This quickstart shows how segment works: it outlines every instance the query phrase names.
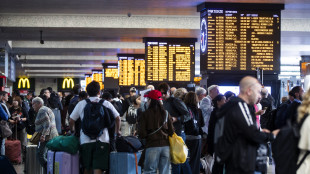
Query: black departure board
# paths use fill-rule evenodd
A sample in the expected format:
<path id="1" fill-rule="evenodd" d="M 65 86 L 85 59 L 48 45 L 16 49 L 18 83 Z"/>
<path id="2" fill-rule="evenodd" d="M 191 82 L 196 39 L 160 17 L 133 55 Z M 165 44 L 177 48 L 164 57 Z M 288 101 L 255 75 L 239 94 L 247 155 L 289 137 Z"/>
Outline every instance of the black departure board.
<path id="1" fill-rule="evenodd" d="M 197 7 L 201 13 L 200 28 L 200 47 L 201 65 L 200 70 L 202 71 L 206 70 L 212 72 L 239 72 L 252 71 L 258 68 L 263 69 L 265 73 L 278 74 L 280 71 L 280 20 L 281 10 L 285 6 L 282 4 L 255 4 L 233 3 L 204 3 Z"/>
<path id="2" fill-rule="evenodd" d="M 146 85 L 145 78 L 145 55 L 143 54 L 118 54 L 119 70 L 119 86 L 136 86 L 136 87 L 140 86 L 144 86 Z"/>
<path id="3" fill-rule="evenodd" d="M 114 89 L 118 88 L 119 84 L 119 75 L 118 64 L 109 64 L 105 63 L 104 62 L 102 71 L 103 75 L 103 79 L 104 87 L 106 89 Z"/>
<path id="4" fill-rule="evenodd" d="M 195 42 L 197 42 L 197 38 L 143 38 L 146 46 L 146 81 L 149 82 L 159 81 L 179 82 L 186 82 L 193 81 L 195 68 Z"/>

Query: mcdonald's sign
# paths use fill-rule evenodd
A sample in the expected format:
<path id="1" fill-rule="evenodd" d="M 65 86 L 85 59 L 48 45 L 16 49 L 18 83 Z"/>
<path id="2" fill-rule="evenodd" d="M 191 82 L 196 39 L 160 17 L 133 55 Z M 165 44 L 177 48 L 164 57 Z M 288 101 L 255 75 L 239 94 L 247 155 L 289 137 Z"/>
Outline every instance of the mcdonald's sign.
<path id="1" fill-rule="evenodd" d="M 18 89 L 22 89 L 20 88 L 27 89 L 25 88 L 30 89 L 30 83 L 28 78 L 20 78 L 18 84 Z"/>
<path id="2" fill-rule="evenodd" d="M 62 89 L 67 89 L 75 87 L 74 86 L 74 82 L 72 78 L 65 78 L 63 81 L 62 85 Z"/>

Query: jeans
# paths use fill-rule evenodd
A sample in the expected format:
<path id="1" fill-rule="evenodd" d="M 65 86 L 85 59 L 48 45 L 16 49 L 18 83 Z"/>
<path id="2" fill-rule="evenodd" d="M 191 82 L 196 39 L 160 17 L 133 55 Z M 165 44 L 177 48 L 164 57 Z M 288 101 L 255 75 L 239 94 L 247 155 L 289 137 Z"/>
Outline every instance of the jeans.
<path id="1" fill-rule="evenodd" d="M 157 174 L 157 169 L 159 170 L 159 174 L 169 174 L 170 172 L 169 166 L 170 162 L 170 147 L 168 146 L 164 146 L 162 147 L 154 147 L 146 148 L 145 156 L 144 169 L 144 173 L 147 174 Z"/>
<path id="2" fill-rule="evenodd" d="M 47 141 L 43 142 L 40 142 L 37 148 L 36 153 L 37 158 L 39 161 L 39 162 L 46 172 L 47 170 L 47 154 L 48 150 L 46 146 L 46 144 L 49 142 Z"/>
<path id="3" fill-rule="evenodd" d="M 1 137 L 1 155 L 5 155 L 5 138 L 2 139 Z"/>
<path id="4" fill-rule="evenodd" d="M 183 174 L 192 174 L 192 173 L 189 163 L 188 158 L 185 163 L 181 164 L 176 164 L 178 165 L 171 163 L 172 169 L 172 174 L 181 174 L 181 170 Z M 181 136 L 184 142 L 186 141 L 186 137 L 184 132 L 182 132 L 180 133 L 182 134 L 177 136 Z"/>

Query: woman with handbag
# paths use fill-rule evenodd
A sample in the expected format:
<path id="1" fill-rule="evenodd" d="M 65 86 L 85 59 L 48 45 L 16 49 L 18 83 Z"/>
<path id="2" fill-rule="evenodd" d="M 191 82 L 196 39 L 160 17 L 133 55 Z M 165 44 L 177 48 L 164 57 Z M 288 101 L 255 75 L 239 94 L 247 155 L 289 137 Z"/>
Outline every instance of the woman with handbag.
<path id="1" fill-rule="evenodd" d="M 144 172 L 146 174 L 156 174 L 158 169 L 160 174 L 166 174 L 170 173 L 169 164 L 170 166 L 170 150 L 168 136 L 173 136 L 171 135 L 175 132 L 173 127 L 171 118 L 167 111 L 164 110 L 161 100 L 161 92 L 157 90 L 153 90 L 143 97 L 149 98 L 147 102 L 149 107 L 146 111 L 142 113 L 139 124 L 139 137 L 146 139 L 145 151 Z"/>
<path id="2" fill-rule="evenodd" d="M 22 105 L 22 101 L 21 97 L 17 96 L 15 96 L 14 98 L 13 96 L 12 108 L 11 106 L 9 110 L 11 115 L 11 119 L 10 117 L 11 123 L 14 123 L 14 127 L 16 126 L 18 128 L 13 128 L 13 135 L 17 135 L 17 137 L 15 137 L 18 141 L 20 139 L 23 156 L 24 158 L 25 156 L 25 152 L 27 144 L 26 123 L 27 125 L 28 118 L 28 114 L 26 110 L 20 105 Z M 15 131 L 17 130 L 17 134 Z"/>
<path id="3" fill-rule="evenodd" d="M 199 174 L 200 172 L 200 166 L 201 146 L 201 138 L 203 133 L 202 128 L 204 126 L 204 122 L 201 110 L 198 107 L 198 101 L 199 103 L 198 97 L 195 92 L 191 91 L 185 95 L 184 103 L 185 103 L 188 109 L 191 116 L 191 117 L 190 121 L 184 122 L 184 131 L 186 135 L 186 144 L 189 150 L 189 164 L 191 168 L 192 174 Z"/>
<path id="4" fill-rule="evenodd" d="M 50 140 L 59 135 L 58 134 L 56 127 L 55 121 L 55 117 L 52 110 L 45 106 L 44 107 L 44 102 L 42 98 L 38 97 L 37 97 L 32 100 L 32 106 L 35 112 L 37 113 L 35 123 L 35 127 L 36 133 L 32 136 L 34 136 L 34 139 L 38 139 L 39 142 L 36 154 L 39 161 L 41 165 L 45 170 L 46 172 L 47 168 L 47 150 L 46 145 L 48 142 Z"/>

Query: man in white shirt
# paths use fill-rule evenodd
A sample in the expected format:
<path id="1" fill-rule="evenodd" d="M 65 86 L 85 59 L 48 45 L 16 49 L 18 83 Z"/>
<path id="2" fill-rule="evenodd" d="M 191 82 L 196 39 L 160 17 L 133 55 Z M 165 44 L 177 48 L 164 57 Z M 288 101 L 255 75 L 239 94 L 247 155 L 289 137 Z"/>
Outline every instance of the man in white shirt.
<path id="1" fill-rule="evenodd" d="M 88 136 L 84 134 L 81 128 L 80 136 L 81 150 L 80 149 L 81 161 L 82 164 L 85 169 L 84 174 L 91 174 L 93 170 L 95 174 L 102 174 L 103 170 L 107 170 L 109 167 L 109 154 L 110 150 L 109 145 L 110 139 L 108 129 L 104 128 L 102 133 L 96 140 L 91 140 Z M 78 103 L 73 111 L 70 116 L 70 129 L 74 132 L 74 127 L 75 121 L 79 118 L 81 118 L 82 122 L 81 124 L 83 125 L 84 109 L 87 103 L 86 100 L 83 100 Z M 100 86 L 98 82 L 92 81 L 86 88 L 88 95 L 90 96 L 89 99 L 92 102 L 100 102 L 99 94 L 100 96 Z M 105 100 L 102 105 L 111 110 L 115 119 L 115 123 L 116 133 L 120 135 L 120 130 L 119 132 L 120 124 L 120 117 L 118 112 L 110 102 Z"/>

